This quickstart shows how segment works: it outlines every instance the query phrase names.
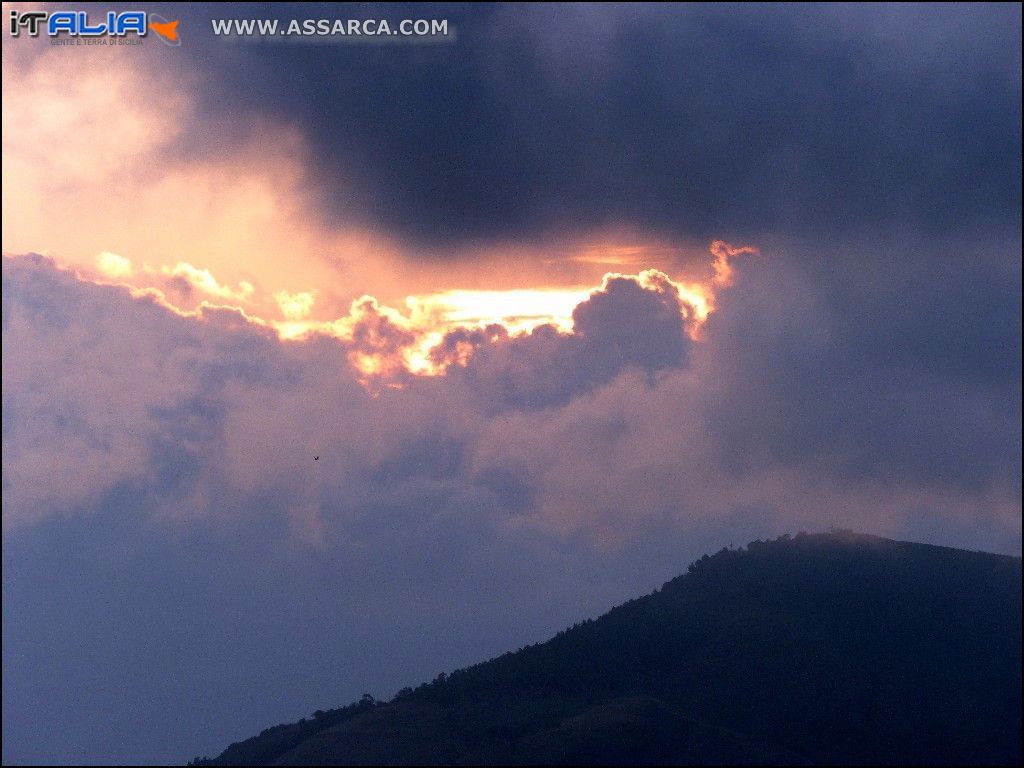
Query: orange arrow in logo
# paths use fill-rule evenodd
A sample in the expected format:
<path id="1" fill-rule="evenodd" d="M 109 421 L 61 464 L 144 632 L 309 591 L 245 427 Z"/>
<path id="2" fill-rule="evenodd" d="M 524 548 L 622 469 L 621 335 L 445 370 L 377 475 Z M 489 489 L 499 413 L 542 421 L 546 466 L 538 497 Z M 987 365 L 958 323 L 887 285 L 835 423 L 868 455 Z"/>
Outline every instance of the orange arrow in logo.
<path id="1" fill-rule="evenodd" d="M 164 22 L 163 23 L 151 20 L 148 25 L 155 31 L 170 42 L 177 42 L 177 28 L 180 20 Z"/>

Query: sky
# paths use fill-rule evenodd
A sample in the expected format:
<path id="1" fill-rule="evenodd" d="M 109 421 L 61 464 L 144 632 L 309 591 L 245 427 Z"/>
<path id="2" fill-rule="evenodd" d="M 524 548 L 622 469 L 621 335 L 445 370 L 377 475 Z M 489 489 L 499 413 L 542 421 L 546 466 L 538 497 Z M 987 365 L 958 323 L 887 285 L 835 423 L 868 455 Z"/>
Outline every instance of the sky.
<path id="1" fill-rule="evenodd" d="M 570 5 L 85 5 L 99 18 L 109 9 L 142 9 L 179 23 L 176 47 L 150 34 L 137 46 L 66 46 L 3 31 L 3 762 L 177 763 L 368 693 L 378 697 L 532 642 L 659 586 L 704 553 L 786 533 L 847 528 L 891 537 L 1020 555 L 1021 549 L 1021 9 L 1012 5 Z M 226 38 L 213 35 L 212 18 L 448 20 L 442 38 Z M 49 5 L 4 3 L 4 12 L 49 9 Z"/>

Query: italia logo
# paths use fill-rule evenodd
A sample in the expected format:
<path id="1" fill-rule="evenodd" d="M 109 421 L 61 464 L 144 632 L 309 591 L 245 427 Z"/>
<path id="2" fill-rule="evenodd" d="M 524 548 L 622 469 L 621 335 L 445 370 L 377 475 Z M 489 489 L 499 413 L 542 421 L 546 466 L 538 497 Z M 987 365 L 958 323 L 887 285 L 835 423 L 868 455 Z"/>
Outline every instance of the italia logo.
<path id="1" fill-rule="evenodd" d="M 178 46 L 182 43 L 178 33 L 179 20 L 167 20 L 161 16 L 140 11 L 107 12 L 99 18 L 91 17 L 87 11 L 25 12 L 10 10 L 9 30 L 11 37 L 19 37 L 23 32 L 30 37 L 36 37 L 44 33 L 51 37 L 63 36 L 96 38 L 101 36 L 124 37 L 131 35 L 145 38 L 150 30 L 156 33 L 159 39 L 167 45 Z"/>

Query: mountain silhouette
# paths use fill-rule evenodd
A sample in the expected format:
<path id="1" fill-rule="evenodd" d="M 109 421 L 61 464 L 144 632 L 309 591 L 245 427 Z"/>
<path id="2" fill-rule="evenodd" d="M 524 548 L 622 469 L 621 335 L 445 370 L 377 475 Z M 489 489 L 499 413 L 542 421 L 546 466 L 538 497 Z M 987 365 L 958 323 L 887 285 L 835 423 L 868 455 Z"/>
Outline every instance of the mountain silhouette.
<path id="1" fill-rule="evenodd" d="M 381 703 L 368 696 L 346 707 L 317 713 L 297 723 L 270 728 L 202 764 L 1021 764 L 1021 559 L 839 532 L 781 538 L 703 557 L 661 589 L 563 631 L 550 640 L 438 678 Z"/>

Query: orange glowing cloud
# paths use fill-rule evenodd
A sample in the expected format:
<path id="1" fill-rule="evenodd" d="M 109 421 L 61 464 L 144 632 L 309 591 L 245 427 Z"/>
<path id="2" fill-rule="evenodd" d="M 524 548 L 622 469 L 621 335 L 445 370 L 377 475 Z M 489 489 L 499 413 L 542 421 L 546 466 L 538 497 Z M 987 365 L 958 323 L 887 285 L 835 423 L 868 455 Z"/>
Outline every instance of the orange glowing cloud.
<path id="1" fill-rule="evenodd" d="M 551 324 L 564 331 L 572 330 L 572 310 L 588 297 L 593 288 L 579 287 L 575 288 L 525 288 L 501 290 L 447 290 L 436 293 L 411 296 L 405 301 L 413 317 L 435 322 L 438 326 L 484 326 L 494 323 L 503 325 L 511 332 L 529 331 L 542 324 Z"/>
<path id="2" fill-rule="evenodd" d="M 711 254 L 715 257 L 713 265 L 714 271 L 714 284 L 723 287 L 731 286 L 734 277 L 731 260 L 742 255 L 759 255 L 759 249 L 752 246 L 742 246 L 736 247 L 720 240 L 714 240 L 709 248 Z"/>
<path id="3" fill-rule="evenodd" d="M 105 276 L 114 279 L 126 278 L 132 275 L 134 270 L 131 260 L 118 254 L 112 253 L 108 251 L 104 251 L 97 255 L 95 262 L 97 270 Z"/>
<path id="4" fill-rule="evenodd" d="M 404 375 L 441 375 L 452 362 L 464 363 L 471 351 L 468 347 L 441 364 L 432 352 L 450 331 L 460 328 L 477 329 L 498 328 L 508 336 L 523 335 L 542 325 L 551 325 L 561 333 L 572 333 L 574 310 L 597 290 L 607 290 L 610 279 L 626 278 L 650 290 L 670 289 L 679 295 L 685 330 L 696 340 L 709 314 L 714 311 L 717 290 L 732 283 L 732 261 L 739 256 L 759 253 L 753 246 L 735 247 L 717 240 L 708 247 L 713 258 L 713 274 L 705 282 L 677 280 L 654 268 L 633 273 L 606 272 L 599 287 L 549 287 L 498 289 L 451 289 L 408 296 L 400 309 L 386 305 L 368 294 L 353 300 L 347 313 L 330 320 L 310 318 L 318 292 L 314 289 L 296 292 L 278 291 L 271 297 L 283 321 L 261 314 L 257 309 L 268 304 L 251 282 L 241 281 L 235 287 L 223 283 L 209 271 L 184 262 L 155 269 L 147 264 L 137 270 L 129 259 L 107 251 L 95 258 L 101 276 L 129 285 L 135 294 L 149 296 L 182 315 L 202 316 L 203 311 L 233 309 L 242 320 L 274 330 L 282 340 L 299 341 L 315 333 L 344 340 L 351 345 L 350 361 L 368 380 L 395 383 Z M 174 291 L 173 280 L 181 280 L 203 297 L 187 307 Z M 132 285 L 137 278 L 156 274 L 173 282 L 162 287 Z"/>
<path id="5" fill-rule="evenodd" d="M 361 227 L 328 228 L 316 214 L 301 161 L 306 149 L 299 134 L 279 125 L 263 125 L 242 143 L 204 157 L 183 156 L 173 150 L 196 111 L 189 85 L 148 67 L 144 60 L 66 54 L 48 50 L 22 60 L 12 46 L 3 48 L 3 249 L 5 253 L 41 252 L 92 281 L 121 283 L 185 315 L 199 316 L 210 308 L 227 308 L 291 341 L 320 333 L 352 342 L 352 363 L 369 376 L 435 375 L 444 371 L 430 353 L 451 329 L 499 326 L 512 336 L 549 324 L 562 333 L 572 333 L 574 309 L 611 276 L 626 275 L 642 284 L 667 280 L 682 299 L 686 331 L 695 338 L 715 305 L 717 292 L 732 283 L 734 259 L 758 249 L 715 241 L 710 245 L 711 265 L 704 250 L 624 229 L 608 230 L 544 242 L 469 245 L 444 259 L 424 257 L 413 245 Z M 138 95 L 155 89 L 164 94 L 159 104 Z"/>
<path id="6" fill-rule="evenodd" d="M 294 293 L 290 293 L 286 291 L 281 291 L 273 295 L 286 320 L 298 321 L 308 316 L 312 310 L 315 300 L 316 291 L 305 291 Z"/>
<path id="7" fill-rule="evenodd" d="M 339 231 L 320 224 L 301 159 L 306 152 L 301 137 L 287 125 L 261 124 L 240 143 L 219 139 L 217 152 L 184 152 L 178 147 L 186 128 L 201 120 L 193 96 L 195 85 L 153 65 L 147 58 L 97 55 L 92 49 L 77 50 L 73 58 L 65 51 L 43 47 L 3 46 L 3 206 L 2 251 L 8 254 L 39 252 L 98 280 L 131 280 L 134 286 L 165 290 L 167 279 L 179 279 L 201 295 L 244 303 L 248 310 L 269 317 L 282 310 L 273 296 L 282 291 L 293 295 L 318 288 L 318 305 L 330 314 L 353 299 L 346 285 L 389 297 L 400 293 L 395 277 L 407 274 L 398 264 L 400 248 L 385 234 L 353 226 Z M 147 97 L 159 90 L 159 102 Z"/>
<path id="8" fill-rule="evenodd" d="M 199 268 L 185 262 L 179 262 L 171 267 L 165 266 L 161 267 L 159 273 L 167 277 L 183 279 L 190 286 L 207 295 L 231 301 L 244 302 L 254 294 L 255 288 L 250 282 L 243 280 L 234 288 L 220 283 L 209 270 Z"/>
<path id="9" fill-rule="evenodd" d="M 711 270 L 700 249 L 620 228 L 544 242 L 479 244 L 462 248 L 443 260 L 417 251 L 416 246 L 361 227 L 329 228 L 316 213 L 301 160 L 307 150 L 300 135 L 281 125 L 263 124 L 241 143 L 203 157 L 182 156 L 174 150 L 189 122 L 198 119 L 191 86 L 147 65 L 146 60 L 84 55 L 71 58 L 50 49 L 23 60 L 12 46 L 4 47 L 3 155 L 3 252 L 40 252 L 94 280 L 121 282 L 153 292 L 181 311 L 194 311 L 208 303 L 236 307 L 292 340 L 313 332 L 344 334 L 338 320 L 363 293 L 373 296 L 416 332 L 418 341 L 405 363 L 411 371 L 429 371 L 427 346 L 453 327 L 499 324 L 516 334 L 546 323 L 570 332 L 573 310 L 609 272 L 638 275 L 651 267 L 669 276 L 692 313 L 687 329 L 695 333 L 714 306 L 715 291 L 732 280 L 730 259 L 757 249 L 713 242 Z M 159 104 L 138 95 L 156 88 L 164 95 Z"/>

